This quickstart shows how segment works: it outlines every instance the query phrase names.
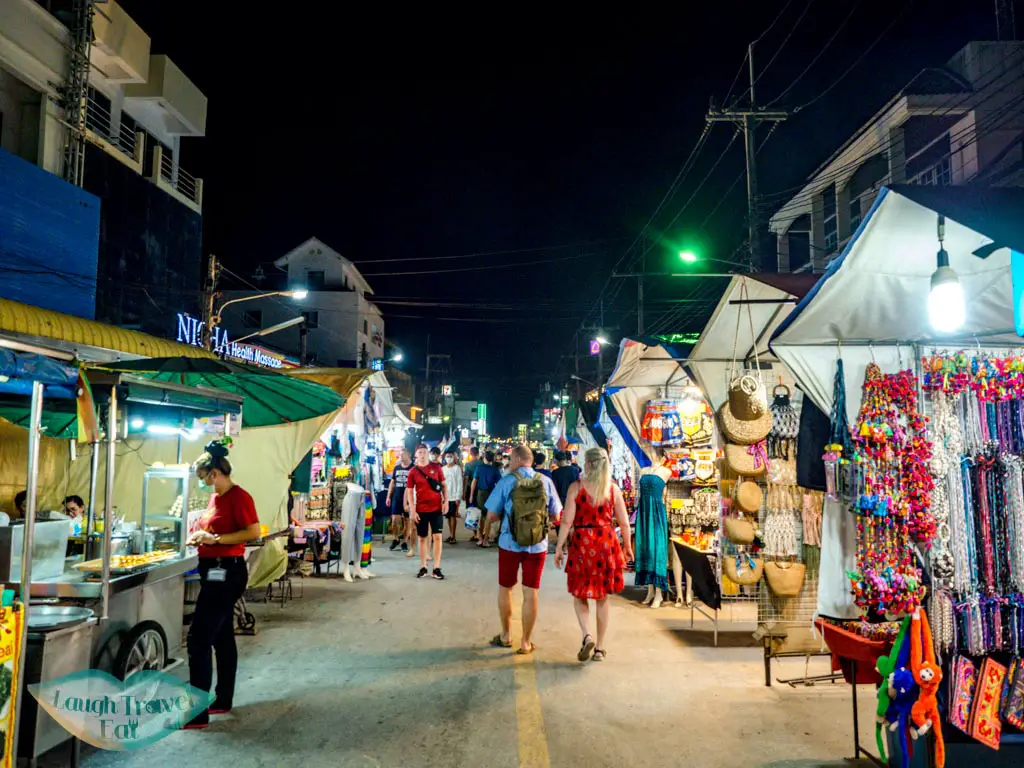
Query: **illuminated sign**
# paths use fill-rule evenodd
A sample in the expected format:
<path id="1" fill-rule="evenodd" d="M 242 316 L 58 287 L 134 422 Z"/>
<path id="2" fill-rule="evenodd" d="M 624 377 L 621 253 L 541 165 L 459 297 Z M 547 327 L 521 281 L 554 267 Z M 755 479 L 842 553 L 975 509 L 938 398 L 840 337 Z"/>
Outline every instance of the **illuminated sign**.
<path id="1" fill-rule="evenodd" d="M 383 358 L 373 358 L 371 361 L 371 369 L 374 371 L 384 371 L 384 362 Z"/>
<path id="2" fill-rule="evenodd" d="M 442 424 L 443 422 L 441 416 L 427 416 L 427 423 L 433 425 Z"/>
<path id="3" fill-rule="evenodd" d="M 477 408 L 477 414 L 478 418 L 482 423 L 487 417 L 487 408 L 486 404 L 482 403 L 478 403 Z"/>
<path id="4" fill-rule="evenodd" d="M 442 396 L 452 396 L 453 390 L 452 385 L 442 385 Z"/>
<path id="5" fill-rule="evenodd" d="M 591 356 L 597 356 L 600 352 L 600 342 L 595 339 L 591 339 L 589 343 L 589 351 Z"/>
<path id="6" fill-rule="evenodd" d="M 255 345 L 237 343 L 230 341 L 227 330 L 216 325 L 211 333 L 215 352 L 230 360 L 262 367 L 276 369 L 297 367 L 294 363 L 287 360 L 284 356 Z M 177 342 L 202 347 L 202 339 L 205 323 L 201 320 L 184 313 L 177 313 Z"/>
<path id="7" fill-rule="evenodd" d="M 470 428 L 475 431 L 478 431 L 480 423 L 479 420 L 475 420 L 470 422 Z"/>

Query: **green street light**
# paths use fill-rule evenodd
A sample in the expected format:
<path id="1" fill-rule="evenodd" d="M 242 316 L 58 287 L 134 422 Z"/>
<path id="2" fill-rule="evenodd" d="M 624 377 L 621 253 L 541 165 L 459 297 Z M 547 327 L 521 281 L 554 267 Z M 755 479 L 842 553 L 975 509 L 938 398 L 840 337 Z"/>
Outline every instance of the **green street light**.
<path id="1" fill-rule="evenodd" d="M 686 263 L 695 263 L 698 259 L 697 255 L 691 251 L 681 251 L 679 254 L 679 258 Z"/>

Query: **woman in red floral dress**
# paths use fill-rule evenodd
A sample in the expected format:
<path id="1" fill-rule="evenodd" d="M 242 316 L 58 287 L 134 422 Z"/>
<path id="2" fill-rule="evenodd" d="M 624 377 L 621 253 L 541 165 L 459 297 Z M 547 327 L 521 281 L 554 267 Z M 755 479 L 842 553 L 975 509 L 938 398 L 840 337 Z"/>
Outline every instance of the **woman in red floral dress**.
<path id="1" fill-rule="evenodd" d="M 620 489 L 611 482 L 610 464 L 607 452 L 599 447 L 586 451 L 582 478 L 569 487 L 556 550 L 556 566 L 561 567 L 564 558 L 568 589 L 574 597 L 574 606 L 583 637 L 578 659 L 582 662 L 589 660 L 602 661 L 606 656 L 604 641 L 608 626 L 610 609 L 607 597 L 624 589 L 623 571 L 627 560 L 633 557 L 628 517 Z M 597 640 L 589 633 L 589 600 L 595 600 L 597 617 Z M 622 535 L 622 545 L 615 527 L 617 522 Z M 568 540 L 568 556 L 563 558 Z"/>

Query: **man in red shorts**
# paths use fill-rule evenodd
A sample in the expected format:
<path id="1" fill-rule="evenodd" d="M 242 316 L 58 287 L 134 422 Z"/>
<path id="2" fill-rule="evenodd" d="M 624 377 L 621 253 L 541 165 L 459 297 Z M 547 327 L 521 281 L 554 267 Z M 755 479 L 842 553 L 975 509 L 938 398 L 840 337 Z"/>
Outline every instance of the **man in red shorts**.
<path id="1" fill-rule="evenodd" d="M 499 481 L 488 498 L 486 504 L 489 521 L 501 523 L 499 538 L 499 592 L 498 603 L 502 632 L 491 640 L 492 646 L 511 647 L 510 625 L 512 612 L 511 593 L 518 580 L 521 568 L 524 596 L 522 610 L 523 633 L 522 646 L 517 653 L 528 654 L 533 652 L 532 633 L 537 619 L 540 581 L 548 549 L 547 530 L 536 544 L 521 545 L 512 533 L 510 522 L 518 500 L 519 507 L 515 514 L 521 517 L 533 510 L 524 509 L 523 505 L 542 503 L 552 526 L 563 509 L 556 488 L 550 478 L 534 471 L 532 450 L 520 444 L 512 450 L 510 461 L 510 473 Z"/>
<path id="2" fill-rule="evenodd" d="M 415 452 L 415 464 L 407 475 L 406 498 L 412 521 L 416 527 L 418 537 L 421 566 L 417 578 L 428 575 L 427 560 L 428 546 L 433 543 L 433 578 L 440 580 L 445 578 L 440 568 L 442 549 L 443 511 L 447 509 L 448 493 L 443 471 L 440 464 L 431 462 L 426 446 L 420 445 Z"/>

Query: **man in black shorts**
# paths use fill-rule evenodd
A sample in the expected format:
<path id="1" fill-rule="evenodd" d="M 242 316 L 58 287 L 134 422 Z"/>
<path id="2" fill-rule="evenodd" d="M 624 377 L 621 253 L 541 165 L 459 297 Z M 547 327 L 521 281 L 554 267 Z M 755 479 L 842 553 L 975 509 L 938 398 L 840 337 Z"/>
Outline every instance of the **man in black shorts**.
<path id="1" fill-rule="evenodd" d="M 440 568 L 442 551 L 443 511 L 447 508 L 448 492 L 443 471 L 440 465 L 430 461 L 426 446 L 419 446 L 416 452 L 416 462 L 408 474 L 406 492 L 406 502 L 411 514 L 411 520 L 416 525 L 419 544 L 421 566 L 417 578 L 427 575 L 427 548 L 432 539 L 433 551 L 433 578 L 440 580 L 445 578 Z"/>
<path id="2" fill-rule="evenodd" d="M 413 466 L 410 450 L 402 448 L 399 462 L 395 465 L 387 493 L 386 503 L 391 509 L 392 530 L 395 537 L 390 548 L 392 552 L 401 545 L 402 551 L 408 552 L 411 538 L 410 516 L 405 504 L 405 493 L 408 474 Z"/>

